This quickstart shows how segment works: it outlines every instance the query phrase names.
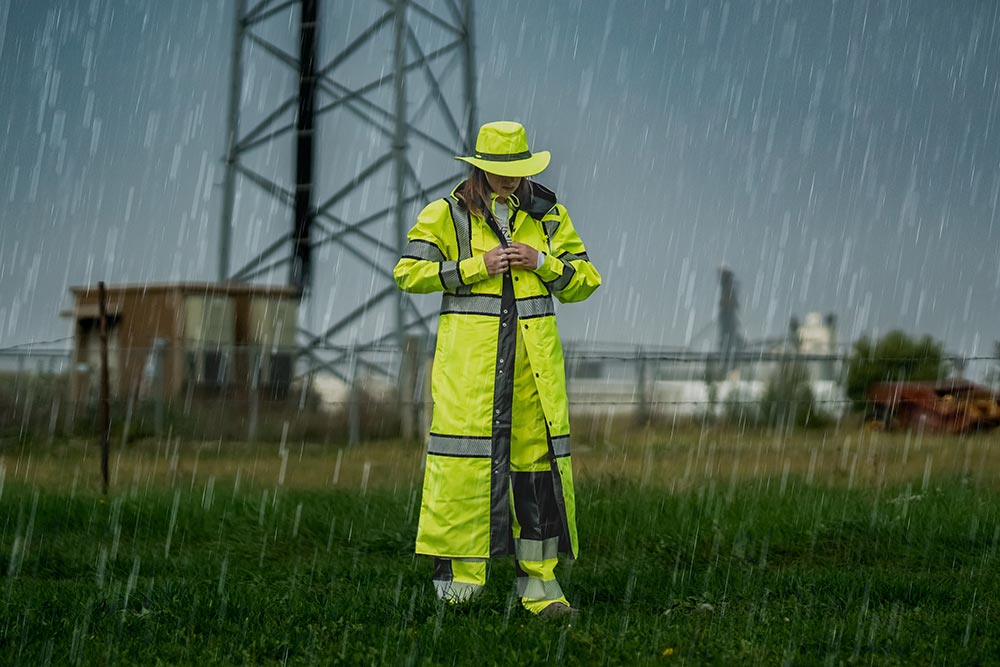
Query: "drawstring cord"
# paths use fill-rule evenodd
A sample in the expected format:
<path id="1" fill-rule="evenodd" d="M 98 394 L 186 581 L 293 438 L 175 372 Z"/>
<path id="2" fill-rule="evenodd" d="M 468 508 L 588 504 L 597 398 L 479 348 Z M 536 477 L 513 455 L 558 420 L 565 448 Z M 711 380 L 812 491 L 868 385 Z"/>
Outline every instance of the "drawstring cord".
<path id="1" fill-rule="evenodd" d="M 518 197 L 512 193 L 507 199 L 508 206 L 513 209 L 520 209 L 520 202 Z M 495 214 L 495 204 L 498 198 L 495 193 L 490 193 L 490 211 Z"/>

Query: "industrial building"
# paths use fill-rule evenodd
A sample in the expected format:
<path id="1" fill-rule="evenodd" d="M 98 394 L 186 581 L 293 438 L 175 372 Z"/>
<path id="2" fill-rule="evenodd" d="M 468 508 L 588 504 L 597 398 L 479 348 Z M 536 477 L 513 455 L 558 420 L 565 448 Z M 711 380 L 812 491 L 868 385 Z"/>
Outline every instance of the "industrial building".
<path id="1" fill-rule="evenodd" d="M 233 283 L 170 283 L 166 284 L 112 285 L 106 287 L 109 386 L 112 398 L 161 396 L 168 399 L 182 394 L 217 395 L 223 394 L 244 395 L 254 386 L 265 396 L 281 397 L 286 394 L 294 374 L 295 342 L 300 292 L 290 287 Z M 100 363 L 98 286 L 71 287 L 73 309 L 62 313 L 73 320 L 73 336 L 71 394 L 73 401 L 90 398 L 97 392 Z"/>

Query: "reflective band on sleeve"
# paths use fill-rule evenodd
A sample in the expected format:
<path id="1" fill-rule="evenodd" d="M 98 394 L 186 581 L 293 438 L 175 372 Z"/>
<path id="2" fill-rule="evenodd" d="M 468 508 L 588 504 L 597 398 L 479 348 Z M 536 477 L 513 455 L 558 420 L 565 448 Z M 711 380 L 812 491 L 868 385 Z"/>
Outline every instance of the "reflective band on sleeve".
<path id="1" fill-rule="evenodd" d="M 589 255 L 585 252 L 579 254 L 575 254 L 567 252 L 564 252 L 558 256 L 558 259 L 568 261 L 580 260 L 589 262 Z"/>
<path id="2" fill-rule="evenodd" d="M 554 316 L 555 313 L 551 296 L 545 295 L 546 296 L 533 297 L 517 300 L 516 304 L 518 315 L 521 319 L 525 319 L 546 316 Z"/>
<path id="3" fill-rule="evenodd" d="M 562 598 L 563 594 L 562 590 L 557 580 L 543 581 L 538 579 L 523 577 L 517 577 L 517 589 L 519 597 L 531 600 L 550 600 Z"/>
<path id="4" fill-rule="evenodd" d="M 501 297 L 497 295 L 465 295 L 461 296 L 445 294 L 442 299 L 441 314 L 453 313 L 486 315 L 491 316 L 499 316 L 501 311 Z"/>
<path id="5" fill-rule="evenodd" d="M 438 455 L 472 458 L 488 458 L 492 455 L 491 437 L 446 436 L 432 433 L 429 438 L 428 453 Z"/>
<path id="6" fill-rule="evenodd" d="M 556 232 L 560 224 L 560 219 L 550 219 L 548 220 L 543 220 L 543 226 L 546 236 L 550 239 Z"/>
<path id="7" fill-rule="evenodd" d="M 568 456 L 570 455 L 570 436 L 566 435 L 567 436 L 556 436 L 551 438 L 552 443 L 553 455 L 558 458 Z"/>
<path id="8" fill-rule="evenodd" d="M 455 290 L 463 285 L 459 270 L 457 261 L 446 261 L 441 263 L 440 274 L 441 282 L 445 289 L 451 290 Z"/>
<path id="9" fill-rule="evenodd" d="M 458 262 L 472 257 L 471 242 L 471 220 L 467 211 L 458 203 L 449 197 L 446 198 L 456 235 L 456 240 L 458 247 Z M 467 285 L 463 285 L 454 290 L 459 294 L 471 294 L 472 287 Z"/>
<path id="10" fill-rule="evenodd" d="M 561 291 L 567 287 L 572 278 L 575 273 L 575 269 L 568 261 L 563 260 L 563 274 L 548 284 L 552 290 L 557 292 Z"/>
<path id="11" fill-rule="evenodd" d="M 553 537 L 543 540 L 521 539 L 515 539 L 515 550 L 516 558 L 520 561 L 539 562 L 558 558 L 559 537 Z"/>
<path id="12" fill-rule="evenodd" d="M 458 202 L 454 202 L 450 197 L 447 200 L 454 225 L 459 253 L 459 260 L 470 258 L 472 256 L 471 245 L 471 232 L 470 219 L 467 211 Z"/>
<path id="13" fill-rule="evenodd" d="M 414 259 L 431 261 L 436 262 L 441 262 L 445 260 L 445 256 L 439 248 L 434 244 L 430 242 L 417 239 L 409 241 L 405 249 L 402 256 Z"/>

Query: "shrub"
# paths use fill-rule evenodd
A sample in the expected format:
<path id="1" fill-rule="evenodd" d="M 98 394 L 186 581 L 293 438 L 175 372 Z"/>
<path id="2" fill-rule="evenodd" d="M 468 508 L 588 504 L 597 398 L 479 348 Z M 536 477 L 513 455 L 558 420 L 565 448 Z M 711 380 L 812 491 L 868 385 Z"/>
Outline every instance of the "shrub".
<path id="1" fill-rule="evenodd" d="M 947 372 L 942 345 L 928 336 L 913 338 L 901 331 L 891 331 L 874 343 L 867 337 L 863 337 L 854 344 L 848 368 L 847 383 L 847 394 L 856 410 L 864 411 L 867 390 L 873 383 L 889 381 L 932 381 L 941 379 Z"/>
<path id="2" fill-rule="evenodd" d="M 768 379 L 759 409 L 759 424 L 772 428 L 815 427 L 824 425 L 830 420 L 827 416 L 818 412 L 814 396 L 810 384 L 810 376 L 807 368 L 801 363 L 793 361 L 781 363 L 775 373 Z"/>

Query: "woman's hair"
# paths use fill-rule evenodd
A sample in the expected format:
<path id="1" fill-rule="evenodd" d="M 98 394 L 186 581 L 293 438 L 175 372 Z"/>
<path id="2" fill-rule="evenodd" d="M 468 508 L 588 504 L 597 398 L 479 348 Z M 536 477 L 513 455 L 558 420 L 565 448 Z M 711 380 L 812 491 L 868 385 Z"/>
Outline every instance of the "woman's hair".
<path id="1" fill-rule="evenodd" d="M 489 202 L 492 191 L 486 178 L 485 172 L 480 168 L 473 166 L 465 182 L 456 190 L 456 194 L 471 214 L 484 215 L 484 210 Z M 522 179 L 515 194 L 521 201 L 525 201 L 529 186 L 527 177 Z"/>

